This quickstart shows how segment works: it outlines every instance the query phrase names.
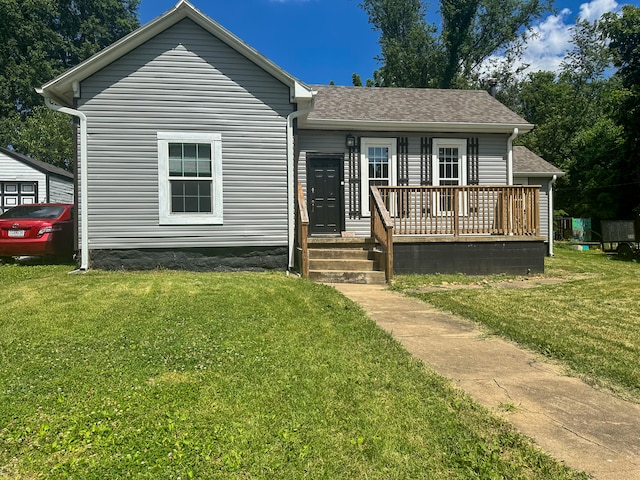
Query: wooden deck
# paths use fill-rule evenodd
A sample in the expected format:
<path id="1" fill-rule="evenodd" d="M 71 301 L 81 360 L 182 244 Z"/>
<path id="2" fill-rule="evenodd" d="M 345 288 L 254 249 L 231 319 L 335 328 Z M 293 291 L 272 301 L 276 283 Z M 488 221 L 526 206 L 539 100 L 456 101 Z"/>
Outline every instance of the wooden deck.
<path id="1" fill-rule="evenodd" d="M 540 186 L 502 186 L 384 187 L 371 187 L 370 202 L 371 219 L 370 236 L 380 265 L 389 283 L 395 270 L 406 273 L 435 273 L 434 269 L 443 273 L 459 272 L 468 273 L 520 273 L 539 272 L 544 269 L 544 238 L 540 228 Z M 298 256 L 301 275 L 309 276 L 308 231 L 308 218 L 302 186 L 298 187 Z"/>

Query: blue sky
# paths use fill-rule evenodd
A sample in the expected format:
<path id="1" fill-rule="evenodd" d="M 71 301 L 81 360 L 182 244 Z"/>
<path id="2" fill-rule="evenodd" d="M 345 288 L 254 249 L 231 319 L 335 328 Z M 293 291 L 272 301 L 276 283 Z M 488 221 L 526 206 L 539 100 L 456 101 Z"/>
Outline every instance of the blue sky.
<path id="1" fill-rule="evenodd" d="M 380 64 L 374 59 L 379 53 L 378 34 L 371 29 L 366 15 L 358 5 L 361 0 L 189 0 L 194 6 L 276 63 L 282 68 L 306 83 L 326 84 L 333 80 L 337 85 L 351 85 L 352 73 L 359 72 L 364 82 Z M 618 11 L 622 5 L 613 0 L 593 0 L 589 2 L 570 0 L 557 0 L 555 4 L 556 14 L 549 14 L 535 25 L 536 37 L 531 39 L 523 58 L 534 69 L 556 70 L 569 45 L 570 29 L 577 16 L 593 21 L 606 11 Z M 179 0 L 141 0 L 139 8 L 140 22 L 144 24 L 173 7 Z M 429 2 L 430 8 L 437 8 L 436 0 Z M 623 2 L 638 5 L 640 0 Z"/>

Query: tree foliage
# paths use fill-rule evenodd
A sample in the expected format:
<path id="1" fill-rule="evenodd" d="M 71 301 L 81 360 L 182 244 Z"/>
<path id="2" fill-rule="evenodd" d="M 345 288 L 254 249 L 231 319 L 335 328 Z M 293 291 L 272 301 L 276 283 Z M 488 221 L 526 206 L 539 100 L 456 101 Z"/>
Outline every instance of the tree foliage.
<path id="1" fill-rule="evenodd" d="M 560 72 L 536 72 L 502 87 L 498 98 L 537 127 L 532 131 L 518 140 L 568 174 L 558 182 L 556 205 L 573 216 L 585 216 L 606 219 L 627 218 L 638 212 L 640 201 L 639 115 L 638 66 L 640 62 L 640 51 L 638 47 L 640 24 L 637 8 L 623 7 L 623 15 L 607 14 L 599 21 L 592 23 L 581 21 L 574 27 L 572 41 L 573 47 L 562 63 Z M 609 76 L 612 62 L 618 69 L 615 74 Z"/>
<path id="2" fill-rule="evenodd" d="M 478 67 L 492 55 L 498 52 L 516 52 L 522 43 L 526 31 L 533 21 L 550 9 L 551 0 L 441 0 L 440 12 L 442 29 L 438 30 L 434 25 L 426 22 L 428 11 L 425 3 L 420 0 L 363 0 L 361 6 L 368 14 L 370 23 L 380 32 L 381 55 L 379 59 L 383 64 L 378 72 L 379 80 L 375 83 L 381 86 L 422 87 L 434 87 L 447 88 L 467 86 L 476 75 Z"/>
<path id="3" fill-rule="evenodd" d="M 624 200 L 631 208 L 636 215 L 640 215 L 640 8 L 630 5 L 622 7 L 622 15 L 610 14 L 605 14 L 601 27 L 603 33 L 609 40 L 609 48 L 613 55 L 614 63 L 618 70 L 615 76 L 621 83 L 622 87 L 617 93 L 617 107 L 614 115 L 624 131 L 624 155 L 618 167 L 620 172 L 624 174 L 627 180 L 622 186 L 622 190 L 626 192 Z"/>
<path id="4" fill-rule="evenodd" d="M 439 65 L 442 53 L 435 40 L 436 28 L 425 21 L 426 9 L 421 0 L 364 0 L 360 6 L 368 13 L 370 23 L 380 32 L 381 59 L 385 64 L 375 73 L 374 81 L 377 85 L 386 86 L 416 87 L 425 86 L 435 86 L 437 79 L 433 65 Z"/>
<path id="5" fill-rule="evenodd" d="M 35 156 L 63 167 L 70 168 L 72 153 L 69 119 L 61 115 L 50 115 L 39 107 L 44 103 L 35 89 L 135 29 L 139 24 L 137 16 L 138 0 L 0 0 L 0 144 L 13 147 L 18 151 Z"/>

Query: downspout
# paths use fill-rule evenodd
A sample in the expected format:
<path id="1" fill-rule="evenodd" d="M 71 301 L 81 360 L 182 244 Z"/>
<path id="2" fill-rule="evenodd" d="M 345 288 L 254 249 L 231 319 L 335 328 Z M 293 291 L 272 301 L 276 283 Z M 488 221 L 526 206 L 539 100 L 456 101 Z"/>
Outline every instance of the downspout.
<path id="1" fill-rule="evenodd" d="M 49 97 L 44 96 L 45 103 L 47 107 L 55 111 L 67 114 L 78 118 L 80 122 L 80 218 L 81 244 L 80 248 L 81 254 L 80 270 L 84 271 L 88 270 L 89 261 L 88 250 L 88 221 L 87 214 L 88 210 L 87 187 L 88 174 L 87 171 L 88 158 L 87 153 L 87 118 L 85 114 L 77 110 L 55 104 Z M 37 92 L 43 94 L 41 90 Z"/>
<path id="2" fill-rule="evenodd" d="M 558 176 L 554 174 L 549 184 L 548 201 L 548 256 L 553 257 L 554 255 L 553 249 L 554 235 L 554 219 L 553 190 L 553 186 L 557 180 Z"/>
<path id="3" fill-rule="evenodd" d="M 288 265 L 288 270 L 292 270 L 294 266 L 295 248 L 295 204 L 296 188 L 294 175 L 295 169 L 294 167 L 295 157 L 293 133 L 294 127 L 294 120 L 311 112 L 315 106 L 315 92 L 312 92 L 313 95 L 310 106 L 306 109 L 295 111 L 287 116 L 287 163 L 288 219 L 288 252 L 289 256 Z"/>
<path id="4" fill-rule="evenodd" d="M 507 185 L 513 185 L 513 141 L 517 136 L 519 131 L 517 127 L 513 129 L 513 133 L 509 136 L 507 146 L 508 150 L 507 155 Z"/>

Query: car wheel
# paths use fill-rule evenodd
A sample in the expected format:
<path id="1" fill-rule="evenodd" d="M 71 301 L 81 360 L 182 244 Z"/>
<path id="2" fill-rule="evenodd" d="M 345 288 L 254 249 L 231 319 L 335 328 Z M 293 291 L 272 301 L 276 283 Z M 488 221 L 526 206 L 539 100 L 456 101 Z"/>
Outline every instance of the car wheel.
<path id="1" fill-rule="evenodd" d="M 0 264 L 10 264 L 15 263 L 15 261 L 14 257 L 8 257 L 4 256 L 6 257 L 0 257 Z"/>

